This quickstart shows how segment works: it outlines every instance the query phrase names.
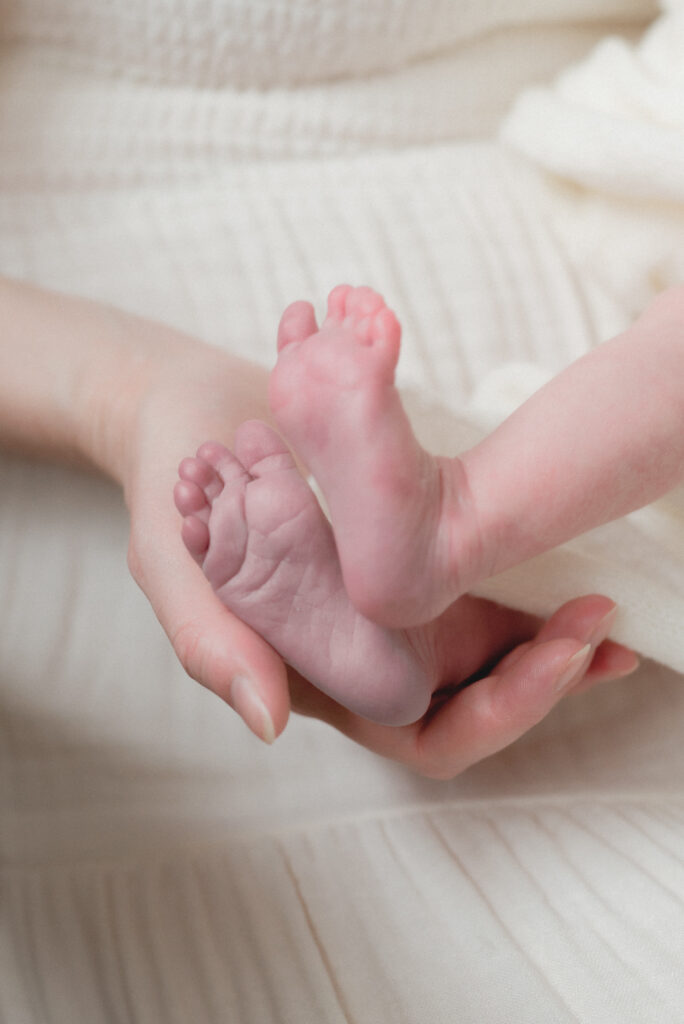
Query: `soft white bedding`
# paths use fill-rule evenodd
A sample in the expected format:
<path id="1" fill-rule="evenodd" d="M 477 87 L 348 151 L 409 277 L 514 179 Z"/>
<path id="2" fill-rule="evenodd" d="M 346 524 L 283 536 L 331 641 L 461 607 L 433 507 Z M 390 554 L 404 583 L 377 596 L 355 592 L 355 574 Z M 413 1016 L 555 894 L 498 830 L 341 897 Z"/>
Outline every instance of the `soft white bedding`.
<path id="1" fill-rule="evenodd" d="M 684 806 L 684 691 L 678 674 L 651 661 L 631 680 L 565 703 L 526 739 L 449 784 L 427 782 L 372 756 L 316 722 L 293 720 L 273 749 L 263 749 L 215 698 L 185 678 L 125 566 L 126 522 L 122 499 L 108 483 L 64 470 L 4 459 L 0 465 L 0 858 L 0 1018 L 23 1024 L 220 1021 L 253 1022 L 640 1022 L 684 1020 L 681 997 Z M 549 374 L 626 324 L 656 290 L 682 275 L 681 196 L 666 192 L 646 145 L 637 161 L 616 160 L 630 137 L 666 131 L 672 161 L 683 147 L 678 5 L 636 50 L 633 41 L 655 8 L 632 0 L 532 2 L 505 4 L 305 3 L 257 5 L 184 3 L 79 4 L 28 0 L 3 10 L 0 70 L 0 272 L 105 300 L 170 322 L 268 364 L 278 313 L 293 297 L 321 298 L 338 280 L 368 281 L 395 303 L 406 327 L 401 372 L 421 433 L 439 445 L 465 444 Z M 681 505 L 675 498 L 492 583 L 491 592 L 540 611 L 583 589 L 604 589 L 622 602 L 620 634 L 660 661 L 684 668 Z M 556 86 L 526 95 L 506 123 L 503 142 L 492 137 L 512 94 L 584 56 L 609 30 L 627 42 L 606 44 Z M 245 31 L 282 42 L 267 82 L 243 61 Z M 208 41 L 197 27 L 214 18 L 212 75 L 191 56 Z M 394 46 L 352 45 L 385 22 Z M 319 61 L 302 81 L 291 79 L 311 51 Z M 325 79 L 332 50 L 341 62 L 332 82 Z M 409 12 L 430 7 L 420 32 Z M 619 188 L 606 171 L 620 164 Z"/>

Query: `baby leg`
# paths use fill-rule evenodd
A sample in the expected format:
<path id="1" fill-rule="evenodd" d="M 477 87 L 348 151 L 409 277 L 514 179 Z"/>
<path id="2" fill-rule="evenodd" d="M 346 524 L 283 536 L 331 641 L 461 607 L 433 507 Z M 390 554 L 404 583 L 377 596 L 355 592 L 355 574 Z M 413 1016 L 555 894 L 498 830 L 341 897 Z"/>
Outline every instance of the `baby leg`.
<path id="1" fill-rule="evenodd" d="M 482 443 L 458 458 L 442 459 L 428 454 L 416 441 L 392 380 L 399 350 L 399 325 L 380 297 L 368 289 L 342 286 L 331 292 L 326 319 L 318 330 L 310 305 L 298 302 L 284 313 L 279 332 L 279 356 L 269 384 L 271 407 L 280 429 L 314 474 L 329 504 L 345 586 L 355 606 L 380 623 L 405 626 L 431 620 L 474 583 L 657 498 L 684 479 L 684 289 L 663 297 L 629 332 L 603 345 L 568 368 L 522 406 Z"/>
<path id="2" fill-rule="evenodd" d="M 601 345 L 565 369 L 510 416 L 495 432 L 461 458 L 475 506 L 490 575 L 495 573 L 652 502 L 684 480 L 684 289 L 664 294 L 627 332 Z"/>
<path id="3" fill-rule="evenodd" d="M 310 304 L 298 302 L 284 313 L 279 332 L 279 357 L 270 379 L 270 405 L 280 430 L 314 475 L 330 509 L 345 586 L 355 606 L 371 618 L 389 625 L 411 625 L 431 620 L 455 599 L 476 574 L 477 532 L 466 480 L 456 460 L 439 459 L 424 450 L 415 438 L 394 383 L 394 372 L 399 353 L 400 328 L 397 320 L 378 295 L 367 288 L 338 287 L 330 295 L 326 319 L 318 331 Z"/>

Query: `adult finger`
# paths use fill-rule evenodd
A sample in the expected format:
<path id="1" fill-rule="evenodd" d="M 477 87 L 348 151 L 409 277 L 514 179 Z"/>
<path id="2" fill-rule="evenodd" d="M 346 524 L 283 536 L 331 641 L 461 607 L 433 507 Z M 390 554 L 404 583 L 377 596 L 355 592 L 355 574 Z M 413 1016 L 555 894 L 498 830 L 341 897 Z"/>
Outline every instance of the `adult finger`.
<path id="1" fill-rule="evenodd" d="M 639 659 L 630 649 L 607 639 L 618 613 L 618 608 L 612 600 L 602 595 L 592 594 L 571 600 L 558 609 L 539 629 L 535 640 L 516 648 L 499 663 L 499 671 L 511 667 L 522 655 L 532 642 L 568 637 L 592 644 L 595 654 L 582 682 L 582 688 L 586 689 L 595 682 L 622 676 L 631 672 L 638 666 Z"/>
<path id="2" fill-rule="evenodd" d="M 416 741 L 418 760 L 423 772 L 441 778 L 448 778 L 513 742 L 541 720 L 564 695 L 589 687 L 601 679 L 623 675 L 634 670 L 638 662 L 634 653 L 606 639 L 617 613 L 614 602 L 600 595 L 590 595 L 567 603 L 542 625 L 534 641 L 522 644 L 500 662 L 488 677 L 463 690 L 439 709 L 433 718 L 428 718 Z"/>
<path id="3" fill-rule="evenodd" d="M 632 671 L 638 662 L 632 651 L 600 638 L 610 626 L 615 603 L 595 594 L 565 604 L 549 621 L 541 625 L 536 637 L 517 646 L 499 662 L 489 675 L 467 687 L 458 689 L 450 696 L 444 691 L 438 692 L 433 708 L 421 722 L 398 729 L 379 726 L 358 717 L 316 691 L 302 680 L 291 675 L 293 706 L 302 713 L 320 718 L 354 740 L 381 755 L 398 761 L 434 778 L 451 778 L 471 765 L 508 745 L 541 720 L 564 695 L 592 685 L 602 678 L 615 677 Z M 580 652 L 584 651 L 580 666 L 570 660 Z"/>
<path id="4" fill-rule="evenodd" d="M 138 534 L 133 533 L 129 550 L 129 566 L 134 578 L 148 598 L 182 665 L 189 675 L 229 704 L 259 738 L 270 744 L 285 728 L 290 708 L 286 669 L 282 660 L 272 647 L 226 609 L 216 597 L 199 567 L 192 561 L 176 536 L 168 537 L 164 543 L 142 543 Z"/>
<path id="5" fill-rule="evenodd" d="M 476 762 L 506 747 L 543 719 L 556 703 L 584 676 L 593 655 L 591 645 L 567 638 L 528 643 L 520 657 L 507 667 L 494 669 L 491 675 L 464 689 L 427 719 L 415 740 L 416 764 L 424 774 L 437 778 L 451 778 Z"/>
<path id="6" fill-rule="evenodd" d="M 496 668 L 493 674 L 462 690 L 416 724 L 398 728 L 378 725 L 355 715 L 316 691 L 302 679 L 291 673 L 292 704 L 299 712 L 322 719 L 356 742 L 381 755 L 411 767 L 419 773 L 437 779 L 450 779 L 480 760 L 507 746 L 540 721 L 562 696 L 566 689 L 578 680 L 589 663 L 591 647 L 567 638 L 540 643 L 525 644 L 521 657 L 501 673 Z"/>

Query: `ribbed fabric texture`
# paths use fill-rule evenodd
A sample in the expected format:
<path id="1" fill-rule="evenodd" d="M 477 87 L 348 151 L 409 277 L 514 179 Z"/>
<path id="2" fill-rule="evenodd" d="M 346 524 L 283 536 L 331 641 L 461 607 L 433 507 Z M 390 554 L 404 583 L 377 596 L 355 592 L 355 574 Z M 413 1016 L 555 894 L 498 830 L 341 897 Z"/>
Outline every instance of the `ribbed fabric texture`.
<path id="1" fill-rule="evenodd" d="M 578 800 L 562 806 L 496 804 L 475 808 L 446 808 L 320 828 L 313 835 L 272 837 L 179 854 L 172 860 L 20 869 L 10 873 L 4 913 L 14 922 L 18 938 L 4 954 L 3 996 L 10 1020 L 63 1022 L 74 1021 L 236 1021 L 344 1024 L 390 1020 L 402 1024 L 458 1020 L 464 1024 L 599 1021 L 681 1020 L 681 996 L 677 986 L 683 952 L 680 896 L 684 888 L 681 848 L 683 810 L 680 803 Z"/>
<path id="2" fill-rule="evenodd" d="M 522 741 L 449 784 L 427 782 L 356 747 L 318 722 L 296 720 L 268 751 L 213 696 L 186 679 L 125 565 L 127 514 L 110 484 L 69 470 L 1 460 L 0 543 L 0 1018 L 23 1024 L 239 1022 L 245 1024 L 572 1022 L 677 1020 L 681 1013 L 682 810 L 684 690 L 678 675 L 650 662 L 628 682 L 568 702 Z M 452 449 L 468 444 L 549 375 L 624 325 L 662 282 L 644 262 L 628 281 L 608 258 L 598 275 L 578 225 L 598 223 L 615 201 L 578 180 L 566 187 L 510 120 L 504 144 L 487 140 L 516 92 L 586 53 L 610 23 L 628 41 L 656 10 L 648 0 L 527 0 L 523 3 L 285 2 L 23 0 L 4 6 L 0 26 L 0 272 L 106 301 L 171 323 L 265 365 L 272 363 L 275 326 L 283 306 L 299 296 L 319 300 L 340 280 L 373 284 L 396 308 L 406 329 L 399 376 L 425 442 Z M 680 656 L 681 555 L 659 507 L 556 555 L 562 560 L 492 584 L 516 602 L 549 608 L 562 590 L 612 589 L 623 602 L 622 634 L 669 661 Z M 640 250 L 628 205 L 609 226 L 623 253 Z M 664 223 L 638 209 L 657 247 Z M 611 252 L 609 230 L 593 240 Z"/>
<path id="3" fill-rule="evenodd" d="M 586 24 L 602 26 L 613 20 L 619 28 L 630 22 L 640 22 L 657 12 L 655 0 L 521 0 L 513 6 L 505 0 L 478 3 L 474 0 L 427 0 L 419 5 L 409 0 L 382 0 L 381 4 L 358 0 L 265 0 L 123 0 L 114 7 L 105 0 L 61 0 L 57 6 L 49 0 L 23 0 L 5 5 L 0 37 L 14 42 L 46 43 L 62 52 L 68 60 L 123 77 L 184 86 L 239 89 L 284 86 L 385 73 L 454 48 L 501 28 Z"/>

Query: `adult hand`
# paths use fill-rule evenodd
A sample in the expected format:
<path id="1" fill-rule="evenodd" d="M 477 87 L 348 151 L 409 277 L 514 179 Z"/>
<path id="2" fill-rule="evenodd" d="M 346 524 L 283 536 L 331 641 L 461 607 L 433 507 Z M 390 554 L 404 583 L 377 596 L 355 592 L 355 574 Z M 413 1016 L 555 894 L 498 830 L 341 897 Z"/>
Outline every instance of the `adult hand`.
<path id="1" fill-rule="evenodd" d="M 181 458 L 209 437 L 231 444 L 234 430 L 242 420 L 258 414 L 267 419 L 265 371 L 200 344 L 186 343 L 146 371 L 144 388 L 136 387 L 135 411 L 120 474 L 131 517 L 129 568 L 146 595 L 187 673 L 231 705 L 255 734 L 269 744 L 285 728 L 290 708 L 286 667 L 274 649 L 220 603 L 181 541 L 181 520 L 173 504 L 172 492 Z"/>
<path id="2" fill-rule="evenodd" d="M 459 646 L 460 671 L 435 693 L 428 713 L 418 722 L 398 728 L 377 725 L 352 713 L 318 691 L 293 671 L 290 680 L 293 707 L 302 714 L 322 719 L 358 743 L 379 754 L 405 764 L 422 775 L 447 780 L 508 745 L 542 720 L 566 694 L 583 692 L 599 682 L 629 674 L 639 665 L 635 653 L 606 639 L 616 608 L 608 598 L 592 595 L 567 602 L 545 623 L 519 612 L 468 595 L 460 599 L 446 613 L 454 620 L 454 643 Z"/>
<path id="3" fill-rule="evenodd" d="M 248 418 L 268 419 L 266 372 L 161 325 L 95 303 L 0 278 L 0 309 L 6 340 L 0 348 L 0 444 L 9 449 L 98 467 L 122 485 L 131 515 L 129 561 L 132 573 L 147 596 L 187 672 L 233 706 L 257 735 L 269 742 L 285 728 L 290 708 L 287 668 L 273 649 L 220 603 L 182 543 L 179 518 L 171 499 L 179 461 L 209 437 L 230 445 L 235 427 Z M 553 684 L 571 655 L 579 649 L 612 605 L 604 597 L 572 602 L 542 627 L 526 616 L 465 597 L 444 614 L 453 615 L 455 640 L 463 656 L 459 673 L 446 681 L 452 688 L 498 658 L 496 672 L 463 692 L 440 691 L 424 721 L 403 729 L 385 729 L 353 716 L 290 672 L 289 679 L 297 710 L 322 718 L 371 749 L 434 776 L 449 776 L 506 744 L 539 720 L 559 698 Z M 581 686 L 634 667 L 634 655 L 607 643 L 600 648 Z"/>
<path id="4" fill-rule="evenodd" d="M 122 476 L 131 515 L 130 568 L 146 594 L 187 673 L 229 703 L 261 739 L 270 742 L 285 728 L 290 708 L 320 718 L 372 751 L 399 761 L 428 776 L 447 779 L 509 744 L 542 719 L 571 688 L 574 692 L 633 670 L 638 661 L 633 653 L 604 639 L 615 607 L 607 597 L 589 596 L 565 604 L 546 624 L 520 612 L 467 596 L 460 599 L 445 613 L 453 621 L 454 644 L 458 649 L 459 671 L 437 691 L 428 714 L 420 721 L 404 728 L 382 727 L 362 719 L 327 697 L 285 665 L 272 648 L 221 604 L 180 540 L 180 520 L 170 497 L 181 457 L 211 436 L 229 445 L 238 423 L 257 414 L 265 419 L 265 372 L 199 344 L 169 356 L 147 376 L 143 390 L 137 389 L 136 411 Z M 589 642 L 594 656 L 576 667 L 566 688 L 558 689 L 559 679 L 567 671 L 568 661 Z M 461 684 L 479 675 L 478 682 L 466 687 Z"/>
<path id="5" fill-rule="evenodd" d="M 103 305 L 0 277 L 0 320 L 3 325 L 3 343 L 0 347 L 0 446 L 22 453 L 96 467 L 122 485 L 131 512 L 130 566 L 189 673 L 232 704 L 256 733 L 268 741 L 284 728 L 290 710 L 285 666 L 274 650 L 221 606 L 183 546 L 172 494 L 178 464 L 190 446 L 213 436 L 231 442 L 233 428 L 249 416 L 267 416 L 265 372 L 164 326 Z"/>

